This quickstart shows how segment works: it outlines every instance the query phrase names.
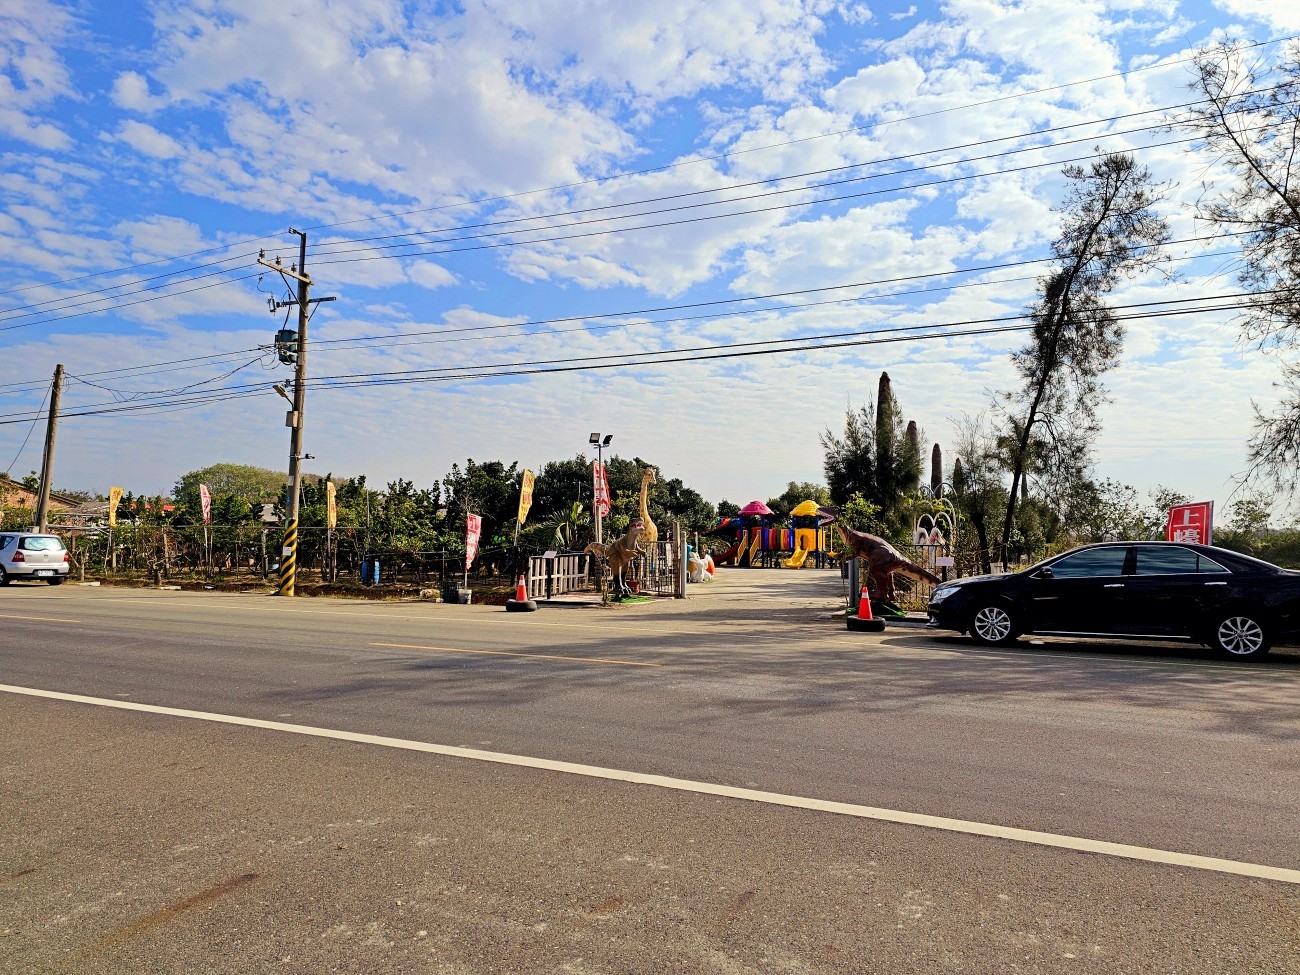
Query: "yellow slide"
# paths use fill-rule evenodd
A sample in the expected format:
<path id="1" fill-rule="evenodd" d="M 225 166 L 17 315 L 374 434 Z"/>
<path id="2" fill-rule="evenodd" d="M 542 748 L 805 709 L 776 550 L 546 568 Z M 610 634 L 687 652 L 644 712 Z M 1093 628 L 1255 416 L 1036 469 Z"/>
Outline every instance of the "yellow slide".
<path id="1" fill-rule="evenodd" d="M 752 544 L 749 550 L 749 560 L 751 567 L 758 557 L 761 545 L 761 532 L 756 532 L 753 537 Z"/>
<path id="2" fill-rule="evenodd" d="M 800 548 L 792 553 L 791 557 L 782 563 L 784 567 L 798 569 L 803 567 L 810 550 L 804 548 Z"/>

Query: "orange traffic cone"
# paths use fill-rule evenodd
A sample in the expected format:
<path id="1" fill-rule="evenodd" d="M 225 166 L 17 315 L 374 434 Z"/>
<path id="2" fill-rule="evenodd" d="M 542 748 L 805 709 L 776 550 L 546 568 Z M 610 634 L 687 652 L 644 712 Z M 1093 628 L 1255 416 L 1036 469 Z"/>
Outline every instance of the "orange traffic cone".
<path id="1" fill-rule="evenodd" d="M 506 612 L 531 612 L 536 611 L 537 607 L 536 601 L 529 599 L 524 574 L 519 574 L 517 581 L 516 594 L 514 599 L 506 599 Z"/>
<path id="2" fill-rule="evenodd" d="M 867 586 L 863 586 L 861 589 L 858 611 L 858 618 L 861 620 L 872 620 L 872 615 L 869 595 Z"/>
<path id="3" fill-rule="evenodd" d="M 853 631 L 880 632 L 886 628 L 883 620 L 874 619 L 872 615 L 870 600 L 867 587 L 864 585 L 861 590 L 857 616 L 846 616 L 846 624 L 848 629 Z"/>

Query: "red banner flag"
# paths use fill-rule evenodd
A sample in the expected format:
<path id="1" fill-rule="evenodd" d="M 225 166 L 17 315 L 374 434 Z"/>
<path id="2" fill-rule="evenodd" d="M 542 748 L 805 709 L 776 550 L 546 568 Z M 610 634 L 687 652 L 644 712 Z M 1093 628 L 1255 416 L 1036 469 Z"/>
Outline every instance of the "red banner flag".
<path id="1" fill-rule="evenodd" d="M 465 571 L 468 572 L 469 568 L 477 553 L 481 529 L 481 516 L 474 514 L 467 514 L 466 537 L 466 550 Z"/>
<path id="2" fill-rule="evenodd" d="M 593 462 L 593 488 L 595 503 L 599 506 L 602 517 L 608 515 L 611 509 L 610 493 L 606 473 L 606 466 L 597 462 Z"/>
<path id="3" fill-rule="evenodd" d="M 211 519 L 211 498 L 209 488 L 204 484 L 200 484 L 199 489 L 202 511 L 202 519 L 204 524 L 210 523 Z"/>
<path id="4" fill-rule="evenodd" d="M 1177 542 L 1190 542 L 1208 545 L 1212 544 L 1212 526 L 1213 502 L 1202 502 L 1171 507 L 1168 514 L 1166 530 L 1166 540 Z"/>

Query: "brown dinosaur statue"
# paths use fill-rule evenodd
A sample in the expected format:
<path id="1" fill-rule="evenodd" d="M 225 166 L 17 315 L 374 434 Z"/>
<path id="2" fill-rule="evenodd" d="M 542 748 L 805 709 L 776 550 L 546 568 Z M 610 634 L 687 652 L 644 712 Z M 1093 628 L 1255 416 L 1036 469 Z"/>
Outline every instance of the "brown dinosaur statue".
<path id="1" fill-rule="evenodd" d="M 639 555 L 638 544 L 644 532 L 644 526 L 638 521 L 633 521 L 623 536 L 603 545 L 595 542 L 588 545 L 583 551 L 593 553 L 607 562 L 612 573 L 614 590 L 617 595 L 625 597 L 632 595 L 632 591 L 625 581 L 625 571 L 635 557 Z"/>
<path id="2" fill-rule="evenodd" d="M 920 581 L 926 581 L 936 585 L 942 581 L 939 577 L 906 558 L 886 540 L 877 536 L 855 530 L 841 523 L 836 523 L 835 527 L 839 532 L 851 554 L 863 561 L 881 599 L 886 601 L 894 598 L 893 577 L 895 573 Z"/>
<path id="3" fill-rule="evenodd" d="M 657 482 L 657 470 L 652 467 L 646 467 L 643 472 L 640 493 L 640 513 L 643 526 L 643 539 L 647 544 L 652 545 L 657 542 L 658 538 L 657 528 L 651 518 L 648 509 L 648 489 L 650 484 Z"/>

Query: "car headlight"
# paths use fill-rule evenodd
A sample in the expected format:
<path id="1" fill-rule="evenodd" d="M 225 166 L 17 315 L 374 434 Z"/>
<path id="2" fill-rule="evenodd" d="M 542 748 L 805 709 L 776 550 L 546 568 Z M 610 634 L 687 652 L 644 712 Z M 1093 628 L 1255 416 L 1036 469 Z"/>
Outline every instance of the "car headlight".
<path id="1" fill-rule="evenodd" d="M 931 604 L 941 602 L 957 591 L 958 587 L 939 588 L 934 590 L 930 598 Z"/>

